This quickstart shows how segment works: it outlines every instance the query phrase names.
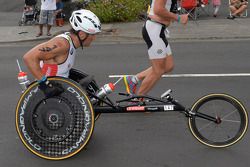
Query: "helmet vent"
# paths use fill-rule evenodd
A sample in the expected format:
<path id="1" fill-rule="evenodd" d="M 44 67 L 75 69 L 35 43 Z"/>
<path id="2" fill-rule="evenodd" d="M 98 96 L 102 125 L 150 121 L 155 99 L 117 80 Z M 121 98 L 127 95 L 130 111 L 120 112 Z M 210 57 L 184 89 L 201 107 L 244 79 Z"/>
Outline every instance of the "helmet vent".
<path id="1" fill-rule="evenodd" d="M 74 24 L 77 28 L 78 26 L 78 25 L 75 21 Z"/>
<path id="2" fill-rule="evenodd" d="M 82 19 L 78 16 L 76 16 L 77 20 L 81 23 L 82 23 Z"/>

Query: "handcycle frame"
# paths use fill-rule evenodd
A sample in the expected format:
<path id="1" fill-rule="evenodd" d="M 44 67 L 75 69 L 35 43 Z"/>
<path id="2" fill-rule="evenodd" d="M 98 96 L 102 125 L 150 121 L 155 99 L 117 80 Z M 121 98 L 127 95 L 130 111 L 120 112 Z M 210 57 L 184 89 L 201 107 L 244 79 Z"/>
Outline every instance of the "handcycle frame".
<path id="1" fill-rule="evenodd" d="M 182 113 L 187 117 L 197 116 L 214 122 L 219 124 L 220 120 L 217 119 L 219 118 L 212 117 L 208 115 L 200 113 L 195 113 L 191 112 L 191 109 L 185 107 L 172 97 L 171 94 L 172 90 L 170 89 L 169 89 L 161 95 L 161 98 L 158 98 L 146 95 L 144 96 L 132 95 L 132 96 L 126 93 L 117 93 L 121 96 L 123 96 L 128 97 L 121 100 L 116 101 L 115 103 L 107 96 L 103 99 L 104 98 L 100 98 L 95 95 L 96 92 L 86 90 L 91 99 L 92 98 L 96 98 L 95 103 L 100 102 L 98 103 L 106 104 L 106 106 L 102 105 L 97 105 L 93 104 L 94 112 L 95 110 L 96 115 L 98 115 L 102 113 L 122 113 L 143 112 L 161 112 L 178 111 Z M 78 79 L 77 83 L 78 82 L 82 79 L 86 78 L 89 75 L 87 74 L 72 68 L 71 73 L 76 73 L 81 76 L 81 79 Z M 146 104 L 150 101 L 154 101 L 159 103 L 161 104 L 152 104 L 148 105 Z M 96 88 L 99 88 L 94 80 L 88 80 L 87 82 L 88 85 L 91 81 L 92 82 L 96 85 Z M 124 102 L 132 103 L 127 105 L 122 105 L 120 104 Z M 144 99 L 143 101 L 137 100 L 139 99 Z M 73 78 L 71 78 L 75 80 L 77 79 Z"/>
<path id="2" fill-rule="evenodd" d="M 76 69 L 71 69 L 69 78 L 55 77 L 48 77 L 49 80 L 62 84 L 65 91 L 58 96 L 47 98 L 44 95 L 38 88 L 38 84 L 35 80 L 21 96 L 16 107 L 16 126 L 19 137 L 25 146 L 33 153 L 43 158 L 53 160 L 58 160 L 68 158 L 76 154 L 83 149 L 90 139 L 94 130 L 94 126 L 95 122 L 102 113 L 125 113 L 148 112 L 163 112 L 178 111 L 184 114 L 188 119 L 188 126 L 193 136 L 201 143 L 209 147 L 220 148 L 231 146 L 241 140 L 247 131 L 248 123 L 248 115 L 246 110 L 240 101 L 230 95 L 224 94 L 208 94 L 198 99 L 191 108 L 186 108 L 171 96 L 171 90 L 168 90 L 159 97 L 130 95 L 125 93 L 118 94 L 125 97 L 120 100 L 112 101 L 108 96 L 101 98 L 97 97 L 96 93 L 99 89 L 99 87 L 93 78 L 89 75 Z M 211 103 L 218 107 L 214 113 L 214 107 L 210 109 Z M 218 135 L 215 137 L 208 135 L 211 131 Z M 205 124 L 199 120 L 206 121 Z M 231 123 L 228 129 L 228 122 Z"/>
<path id="3" fill-rule="evenodd" d="M 101 113 L 124 113 L 147 112 L 168 112 L 172 111 L 175 112 L 177 111 L 183 113 L 188 119 L 189 128 L 193 136 L 201 143 L 210 147 L 221 148 L 230 146 L 234 144 L 239 141 L 243 137 L 247 130 L 248 126 L 248 115 L 246 109 L 240 101 L 234 97 L 230 95 L 222 93 L 214 93 L 206 95 L 200 98 L 193 104 L 191 108 L 187 108 L 185 107 L 171 96 L 172 89 L 169 89 L 158 98 L 146 95 L 147 96 L 130 95 L 126 93 L 117 93 L 121 96 L 125 96 L 125 98 L 118 100 L 114 103 L 107 95 L 104 99 L 96 96 L 95 93 L 86 91 L 90 99 L 94 100 L 92 103 L 95 115 L 99 117 Z M 214 123 L 216 125 L 222 124 L 224 120 L 223 114 L 213 115 L 204 113 L 204 111 L 198 112 L 207 103 L 218 100 L 218 101 L 222 101 L 231 105 L 235 110 L 239 116 L 239 120 L 240 126 L 235 136 L 230 139 L 222 139 L 227 141 L 221 141 L 215 142 L 210 140 L 203 136 L 202 132 L 199 132 L 200 129 L 196 127 L 197 122 L 195 118 L 200 118 Z M 122 104 L 126 102 L 128 104 Z M 98 102 L 98 105 L 95 104 Z M 137 100 L 142 99 L 144 100 Z"/>
<path id="4" fill-rule="evenodd" d="M 116 103 L 112 102 L 107 96 L 104 100 L 90 93 L 93 97 L 106 104 L 108 106 L 94 106 L 94 111 L 97 113 L 123 113 L 144 112 L 161 112 L 178 111 L 182 113 L 187 117 L 197 116 L 214 122 L 216 123 L 220 123 L 219 119 L 208 115 L 200 113 L 193 113 L 190 109 L 185 107 L 172 97 L 170 93 L 173 91 L 169 89 L 160 97 L 162 98 L 156 98 L 148 95 L 144 96 L 131 95 L 124 93 L 117 93 L 120 95 L 124 96 L 128 96 L 130 97 L 120 100 L 116 101 Z M 153 104 L 147 105 L 147 102 L 151 102 L 158 102 L 161 104 Z M 119 105 L 123 102 L 128 102 L 132 104 L 124 105 Z M 138 99 L 145 99 L 142 101 L 136 99 Z"/>

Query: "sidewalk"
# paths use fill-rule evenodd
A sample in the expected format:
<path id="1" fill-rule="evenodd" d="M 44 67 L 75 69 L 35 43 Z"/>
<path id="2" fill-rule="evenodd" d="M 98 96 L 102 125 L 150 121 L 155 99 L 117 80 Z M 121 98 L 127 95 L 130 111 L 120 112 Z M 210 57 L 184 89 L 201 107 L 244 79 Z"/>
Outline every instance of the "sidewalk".
<path id="1" fill-rule="evenodd" d="M 250 39 L 250 18 L 239 18 L 234 20 L 222 19 L 216 19 L 213 18 L 205 20 L 189 21 L 186 27 L 180 24 L 174 23 L 169 27 L 170 35 L 170 40 L 205 40 L 228 39 Z M 142 41 L 141 28 L 144 22 L 134 22 L 132 23 L 125 23 L 103 24 L 102 27 L 102 32 L 97 38 L 97 42 L 121 42 L 125 41 L 128 42 L 130 41 L 135 42 Z M 27 41 L 32 41 L 49 39 L 49 37 L 45 35 L 37 38 L 36 35 L 38 31 L 38 26 L 13 26 L 9 27 L 1 26 L 0 29 L 0 43 L 20 42 Z M 52 27 L 52 34 L 60 31 L 69 29 L 69 25 L 66 25 L 62 27 Z M 44 27 L 46 33 L 46 27 Z"/>

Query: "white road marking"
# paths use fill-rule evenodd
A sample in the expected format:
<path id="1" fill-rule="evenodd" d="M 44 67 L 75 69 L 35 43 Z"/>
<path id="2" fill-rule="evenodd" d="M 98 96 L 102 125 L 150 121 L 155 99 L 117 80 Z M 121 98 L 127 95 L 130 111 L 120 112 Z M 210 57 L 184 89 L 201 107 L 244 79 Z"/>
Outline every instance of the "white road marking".
<path id="1" fill-rule="evenodd" d="M 246 77 L 250 76 L 250 73 L 232 73 L 230 74 L 173 74 L 163 75 L 162 78 L 175 78 L 190 77 Z M 129 74 L 126 74 L 122 75 L 109 75 L 109 78 L 118 78 L 122 77 L 126 75 L 131 75 Z"/>

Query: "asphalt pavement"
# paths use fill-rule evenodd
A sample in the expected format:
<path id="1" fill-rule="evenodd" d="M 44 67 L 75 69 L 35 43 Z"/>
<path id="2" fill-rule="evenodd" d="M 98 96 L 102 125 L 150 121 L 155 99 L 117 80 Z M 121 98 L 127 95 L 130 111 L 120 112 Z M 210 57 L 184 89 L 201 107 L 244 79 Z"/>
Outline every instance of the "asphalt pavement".
<path id="1" fill-rule="evenodd" d="M 0 69 L 1 83 L 0 105 L 2 109 L 0 113 L 0 166 L 3 167 L 53 167 L 57 166 L 62 167 L 68 167 L 74 165 L 74 167 L 117 167 L 209 167 L 213 166 L 224 167 L 247 167 L 250 163 L 249 155 L 250 139 L 250 133 L 247 133 L 243 140 L 231 147 L 223 149 L 215 149 L 206 147 L 200 144 L 189 132 L 185 116 L 178 112 L 168 113 L 157 113 L 145 114 L 141 113 L 121 114 L 103 114 L 95 124 L 95 129 L 92 137 L 86 148 L 73 157 L 63 161 L 47 161 L 36 156 L 27 150 L 17 135 L 15 128 L 15 109 L 21 91 L 17 81 L 17 77 L 18 69 L 16 63 L 17 57 L 20 61 L 24 53 L 32 47 L 36 42 L 27 42 L 14 44 L 0 45 L 1 53 Z M 249 65 L 250 59 L 248 55 L 250 51 L 249 40 L 240 41 L 204 41 L 192 42 L 174 42 L 170 45 L 174 52 L 175 68 L 172 74 L 198 74 L 248 73 L 250 69 Z M 119 78 L 108 78 L 108 75 L 133 74 L 148 67 L 148 63 L 146 44 L 108 44 L 94 45 L 83 50 L 77 48 L 77 60 L 75 63 L 74 68 L 95 76 L 95 79 L 100 86 L 110 82 L 114 82 Z M 167 77 L 161 79 L 150 93 L 153 97 L 158 97 L 166 90 L 170 88 L 173 90 L 172 96 L 186 107 L 190 107 L 199 97 L 209 93 L 227 93 L 239 99 L 249 111 L 250 105 L 250 98 L 248 90 L 250 89 L 250 77 L 236 77 Z M 116 92 L 109 96 L 114 100 L 119 100 L 118 96 L 118 92 L 125 92 L 123 81 L 116 85 Z M 28 71 L 23 64 L 23 70 Z"/>
<path id="2" fill-rule="evenodd" d="M 170 32 L 170 40 L 204 40 L 227 39 L 250 39 L 250 18 L 237 18 L 234 20 L 229 20 L 225 18 L 215 18 L 210 16 L 205 19 L 197 19 L 196 21 L 190 20 L 186 26 L 182 25 L 175 22 L 168 28 Z M 97 38 L 97 42 L 111 42 L 134 41 L 142 41 L 141 29 L 143 25 L 144 21 L 138 21 L 140 22 L 119 23 L 103 24 L 102 27 L 103 31 Z M 44 35 L 40 37 L 35 37 L 38 32 L 38 28 L 37 24 L 32 26 L 0 26 L 0 43 L 20 42 L 29 41 L 43 40 L 51 38 L 46 35 L 46 27 L 44 27 Z M 54 26 L 51 31 L 53 35 L 54 34 L 61 31 L 68 30 L 70 26 L 67 22 L 63 27 L 58 27 Z"/>

